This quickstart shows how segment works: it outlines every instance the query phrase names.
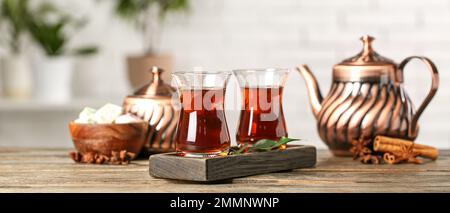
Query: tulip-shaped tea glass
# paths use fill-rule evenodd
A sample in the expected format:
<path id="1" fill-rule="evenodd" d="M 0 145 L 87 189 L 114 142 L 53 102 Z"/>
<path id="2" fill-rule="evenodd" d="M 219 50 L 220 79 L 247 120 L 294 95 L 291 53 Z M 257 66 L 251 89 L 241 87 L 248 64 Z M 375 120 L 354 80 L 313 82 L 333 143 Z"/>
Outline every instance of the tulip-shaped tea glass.
<path id="1" fill-rule="evenodd" d="M 178 72 L 172 74 L 176 82 L 181 106 L 180 118 L 179 118 L 176 136 L 176 149 L 181 155 L 191 157 L 211 157 L 215 156 L 226 149 L 230 147 L 230 139 L 224 111 L 224 101 L 227 82 L 231 74 L 230 72 Z"/>
<path id="2" fill-rule="evenodd" d="M 240 118 L 236 138 L 238 144 L 242 144 L 246 143 L 252 145 L 261 139 L 265 139 L 278 140 L 282 137 L 287 137 L 288 135 L 282 107 L 282 100 L 283 88 L 286 81 L 289 69 L 280 69 L 270 68 L 268 69 L 256 69 L 234 70 L 233 73 L 237 78 L 242 91 L 243 101 L 243 105 L 241 109 Z"/>

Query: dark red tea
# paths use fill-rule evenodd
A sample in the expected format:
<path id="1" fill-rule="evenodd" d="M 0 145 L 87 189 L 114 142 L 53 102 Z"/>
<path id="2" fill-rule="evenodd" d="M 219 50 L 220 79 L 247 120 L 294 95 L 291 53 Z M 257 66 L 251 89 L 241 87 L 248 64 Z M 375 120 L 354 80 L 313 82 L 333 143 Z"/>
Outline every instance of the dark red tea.
<path id="1" fill-rule="evenodd" d="M 230 146 L 230 140 L 224 112 L 224 101 L 225 89 L 204 89 L 202 90 L 184 90 L 180 91 L 180 100 L 182 107 L 178 127 L 176 139 L 177 151 L 180 151 L 186 154 L 210 154 L 219 153 Z"/>
<path id="2" fill-rule="evenodd" d="M 243 93 L 244 101 L 240 116 L 240 120 L 237 135 L 237 143 L 246 143 L 253 144 L 261 139 L 268 139 L 277 140 L 284 136 L 288 136 L 285 122 L 282 107 L 282 95 L 283 88 L 244 88 Z"/>

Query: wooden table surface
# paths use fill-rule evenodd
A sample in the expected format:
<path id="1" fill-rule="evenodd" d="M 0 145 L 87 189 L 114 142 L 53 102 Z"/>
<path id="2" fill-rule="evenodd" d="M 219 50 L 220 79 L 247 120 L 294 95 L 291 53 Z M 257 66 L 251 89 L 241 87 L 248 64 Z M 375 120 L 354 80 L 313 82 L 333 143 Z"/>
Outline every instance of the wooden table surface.
<path id="1" fill-rule="evenodd" d="M 148 173 L 148 160 L 133 161 L 133 164 L 124 166 L 75 164 L 68 156 L 68 150 L 62 149 L 8 148 L 0 148 L 0 192 L 221 192 L 359 192 L 450 192 L 450 150 L 442 151 L 438 160 L 434 162 L 430 161 L 422 165 L 405 164 L 401 165 L 364 165 L 349 158 L 342 158 L 332 157 L 327 150 L 318 150 L 318 162 L 316 168 L 294 170 L 290 172 L 274 173 L 235 179 L 221 183 L 203 184 L 168 180 L 152 178 Z"/>

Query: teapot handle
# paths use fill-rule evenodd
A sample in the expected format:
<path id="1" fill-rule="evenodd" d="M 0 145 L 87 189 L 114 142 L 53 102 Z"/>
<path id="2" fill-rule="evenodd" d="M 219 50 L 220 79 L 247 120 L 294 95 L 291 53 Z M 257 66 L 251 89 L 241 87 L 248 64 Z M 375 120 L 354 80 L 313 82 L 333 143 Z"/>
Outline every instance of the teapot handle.
<path id="1" fill-rule="evenodd" d="M 410 137 L 416 137 L 417 135 L 417 123 L 419 118 L 424 110 L 430 102 L 436 93 L 439 86 L 439 74 L 437 69 L 434 63 L 429 59 L 425 57 L 417 56 L 412 56 L 405 59 L 400 63 L 399 68 L 399 73 L 402 78 L 403 74 L 403 70 L 407 63 L 411 61 L 413 59 L 418 59 L 420 60 L 427 65 L 428 70 L 431 72 L 432 76 L 432 81 L 431 88 L 427 96 L 420 106 L 417 111 L 413 116 L 410 125 L 409 131 L 408 133 Z"/>

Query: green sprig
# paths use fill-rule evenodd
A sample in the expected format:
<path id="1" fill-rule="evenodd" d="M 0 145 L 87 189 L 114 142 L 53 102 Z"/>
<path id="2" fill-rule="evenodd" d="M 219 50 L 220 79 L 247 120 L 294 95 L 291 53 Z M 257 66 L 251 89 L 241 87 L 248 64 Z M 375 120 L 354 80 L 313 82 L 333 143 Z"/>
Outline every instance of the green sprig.
<path id="1" fill-rule="evenodd" d="M 300 139 L 295 139 L 286 137 L 282 137 L 278 141 L 267 139 L 262 139 L 258 141 L 252 146 L 249 145 L 251 144 L 245 143 L 238 147 L 231 147 L 228 151 L 228 155 L 234 155 L 247 153 L 258 152 L 266 152 L 278 149 L 282 146 L 294 141 L 300 141 Z"/>

